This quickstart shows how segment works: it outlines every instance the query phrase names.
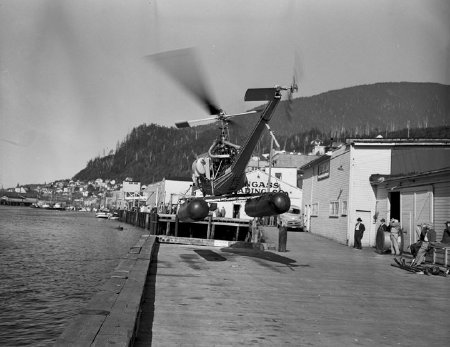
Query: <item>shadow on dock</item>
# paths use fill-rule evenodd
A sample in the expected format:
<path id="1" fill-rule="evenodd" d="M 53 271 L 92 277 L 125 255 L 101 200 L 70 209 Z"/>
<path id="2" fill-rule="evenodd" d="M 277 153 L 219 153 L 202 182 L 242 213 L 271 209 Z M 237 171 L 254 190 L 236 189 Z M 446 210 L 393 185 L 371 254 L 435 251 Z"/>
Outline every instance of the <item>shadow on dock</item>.
<path id="1" fill-rule="evenodd" d="M 296 260 L 286 257 L 277 254 L 272 252 L 267 252 L 262 250 L 249 248 L 235 247 L 231 246 L 231 247 L 222 248 L 221 251 L 247 257 L 255 258 L 278 263 L 292 267 L 296 267 L 301 266 L 296 264 Z M 308 265 L 300 265 L 303 266 L 310 266 Z"/>

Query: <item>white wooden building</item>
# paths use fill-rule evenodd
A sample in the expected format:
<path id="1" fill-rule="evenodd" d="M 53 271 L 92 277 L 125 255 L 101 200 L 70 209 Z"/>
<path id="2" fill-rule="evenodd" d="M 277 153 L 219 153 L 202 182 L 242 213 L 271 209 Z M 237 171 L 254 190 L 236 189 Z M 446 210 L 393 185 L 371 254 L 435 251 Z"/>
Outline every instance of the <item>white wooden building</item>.
<path id="1" fill-rule="evenodd" d="M 392 217 L 396 217 L 402 222 L 401 210 L 392 211 L 386 207 L 382 209 L 379 201 L 384 199 L 381 192 L 377 193 L 377 189 L 371 184 L 370 178 L 373 174 L 386 175 L 404 175 L 407 170 L 421 170 L 417 164 L 418 158 L 427 158 L 427 167 L 435 170 L 439 166 L 443 167 L 450 166 L 450 142 L 446 140 L 353 139 L 347 141 L 345 145 L 301 167 L 304 172 L 303 181 L 303 209 L 306 228 L 310 231 L 335 240 L 340 243 L 353 246 L 354 238 L 354 226 L 358 217 L 362 219 L 366 229 L 362 242 L 363 246 L 375 246 L 376 231 L 381 218 L 388 220 Z"/>
<path id="2" fill-rule="evenodd" d="M 160 210 L 164 207 L 166 210 L 171 208 L 178 203 L 179 199 L 188 196 L 192 196 L 192 186 L 193 182 L 190 180 L 162 179 L 164 180 L 157 182 L 148 185 L 144 191 L 144 195 L 146 196 L 146 204 L 150 209 L 156 207 Z M 158 211 L 161 212 L 170 212 L 168 211 Z"/>

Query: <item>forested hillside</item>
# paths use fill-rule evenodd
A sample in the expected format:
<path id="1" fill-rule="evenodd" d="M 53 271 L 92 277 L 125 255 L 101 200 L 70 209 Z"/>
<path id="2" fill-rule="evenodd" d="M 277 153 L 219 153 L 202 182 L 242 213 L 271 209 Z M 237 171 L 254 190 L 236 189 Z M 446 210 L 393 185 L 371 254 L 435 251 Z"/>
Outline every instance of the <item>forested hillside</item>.
<path id="1" fill-rule="evenodd" d="M 399 130 L 407 127 L 408 123 L 411 128 L 419 128 L 449 125 L 450 111 L 450 86 L 433 83 L 379 83 L 348 88 L 324 93 L 310 97 L 293 99 L 293 123 L 288 127 L 284 124 L 289 120 L 285 117 L 286 109 L 286 102 L 277 109 L 272 125 L 280 134 L 288 135 L 314 128 L 324 129 L 338 134 L 346 131 L 354 135 L 361 135 L 376 131 L 382 132 Z"/>
<path id="2" fill-rule="evenodd" d="M 272 119 L 271 125 L 282 148 L 288 151 L 307 153 L 311 150 L 311 141 L 317 139 L 327 141 L 331 138 L 342 141 L 350 137 L 373 137 L 380 134 L 386 137 L 408 137 L 423 138 L 450 138 L 449 122 L 450 116 L 450 86 L 430 83 L 404 83 L 383 83 L 355 87 L 324 93 L 316 96 L 294 99 L 291 105 L 291 114 L 287 115 L 287 101 L 282 101 Z M 75 179 L 87 180 L 99 178 L 124 179 L 128 177 L 144 183 L 149 183 L 170 177 L 180 177 L 189 178 L 191 165 L 197 155 L 206 152 L 217 134 L 216 125 L 200 126 L 195 128 L 177 129 L 152 124 L 148 125 L 143 124 L 133 129 L 122 142 L 119 142 L 114 153 L 90 160 L 85 168 L 75 175 Z M 250 115 L 238 119 L 237 126 L 232 129 L 231 140 L 240 145 L 257 120 L 257 115 Z M 269 137 L 265 134 L 256 149 L 256 154 L 267 153 L 270 145 Z"/>

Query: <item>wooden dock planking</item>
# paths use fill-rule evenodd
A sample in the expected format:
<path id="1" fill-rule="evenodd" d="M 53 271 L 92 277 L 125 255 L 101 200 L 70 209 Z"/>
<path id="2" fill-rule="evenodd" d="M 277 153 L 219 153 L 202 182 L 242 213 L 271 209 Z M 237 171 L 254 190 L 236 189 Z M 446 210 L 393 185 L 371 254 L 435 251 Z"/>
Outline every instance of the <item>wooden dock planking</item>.
<path id="1" fill-rule="evenodd" d="M 157 276 L 147 281 L 152 284 L 145 295 L 150 307 L 143 307 L 142 325 L 145 329 L 145 336 L 137 336 L 135 346 L 153 346 L 180 345 L 210 346 L 215 345 L 265 345 L 269 346 L 292 345 L 344 346 L 361 345 L 365 346 L 384 345 L 445 345 L 448 341 L 446 326 L 449 303 L 447 298 L 449 286 L 448 279 L 438 276 L 421 276 L 391 267 L 392 256 L 378 254 L 372 249 L 355 250 L 309 233 L 291 233 L 287 245 L 288 253 L 258 252 L 227 247 L 211 249 L 228 261 L 209 261 L 198 254 L 196 246 L 184 246 L 161 244 L 155 270 L 150 271 Z M 434 334 L 416 334 L 418 325 Z M 420 286 L 423 290 L 418 292 L 410 289 Z M 434 293 L 424 299 L 423 292 Z M 144 315 L 149 312 L 149 321 Z"/>
<path id="2" fill-rule="evenodd" d="M 54 346 L 104 346 L 109 345 L 130 346 L 134 338 L 140 315 L 141 302 L 152 255 L 155 248 L 156 237 L 144 235 L 121 261 L 111 275 L 110 279 L 104 283 L 85 308 L 69 324 L 56 342 Z"/>

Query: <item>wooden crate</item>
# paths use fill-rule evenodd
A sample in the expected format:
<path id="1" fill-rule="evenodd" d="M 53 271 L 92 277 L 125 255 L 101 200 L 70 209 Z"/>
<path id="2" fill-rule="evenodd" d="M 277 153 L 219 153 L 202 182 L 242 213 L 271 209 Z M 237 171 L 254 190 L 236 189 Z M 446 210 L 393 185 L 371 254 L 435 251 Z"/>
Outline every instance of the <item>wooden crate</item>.
<path id="1" fill-rule="evenodd" d="M 436 246 L 435 245 L 429 253 L 430 261 L 434 264 L 441 264 L 445 266 L 449 266 L 450 248 L 450 246 L 446 247 Z M 428 256 L 427 259 L 428 261 Z"/>

